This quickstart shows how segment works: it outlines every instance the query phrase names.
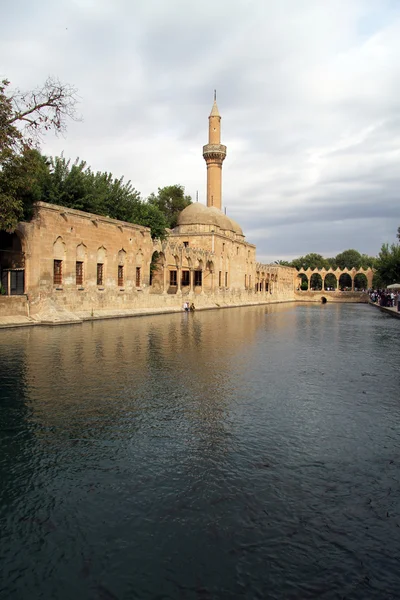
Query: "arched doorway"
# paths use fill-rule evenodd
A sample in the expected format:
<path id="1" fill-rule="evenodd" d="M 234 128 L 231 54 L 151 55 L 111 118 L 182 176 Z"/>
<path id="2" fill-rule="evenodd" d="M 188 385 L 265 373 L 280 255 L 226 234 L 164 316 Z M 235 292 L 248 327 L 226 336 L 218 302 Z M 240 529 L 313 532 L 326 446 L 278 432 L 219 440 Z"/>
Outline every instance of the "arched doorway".
<path id="1" fill-rule="evenodd" d="M 339 289 L 342 291 L 348 291 L 352 289 L 352 280 L 350 275 L 346 273 L 342 273 L 339 278 Z"/>
<path id="2" fill-rule="evenodd" d="M 149 279 L 152 293 L 162 293 L 164 290 L 164 270 L 165 258 L 162 252 L 155 251 L 153 253 L 150 265 L 150 275 Z"/>
<path id="3" fill-rule="evenodd" d="M 0 293 L 3 295 L 23 295 L 25 290 L 25 255 L 23 251 L 21 240 L 18 234 L 15 232 L 11 234 L 4 231 L 0 231 Z"/>
<path id="4" fill-rule="evenodd" d="M 322 278 L 320 274 L 318 273 L 313 273 L 310 279 L 310 286 L 311 290 L 315 291 L 316 290 L 322 290 Z"/>
<path id="5" fill-rule="evenodd" d="M 335 291 L 337 287 L 337 277 L 333 273 L 329 273 L 325 276 L 324 285 L 324 289 L 328 291 Z"/>
<path id="6" fill-rule="evenodd" d="M 298 276 L 299 281 L 298 288 L 299 291 L 307 291 L 309 286 L 308 277 L 303 273 L 298 274 Z"/>
<path id="7" fill-rule="evenodd" d="M 368 281 L 366 275 L 362 273 L 357 273 L 359 274 L 355 275 L 354 282 L 354 287 L 355 291 L 366 291 L 368 288 Z"/>

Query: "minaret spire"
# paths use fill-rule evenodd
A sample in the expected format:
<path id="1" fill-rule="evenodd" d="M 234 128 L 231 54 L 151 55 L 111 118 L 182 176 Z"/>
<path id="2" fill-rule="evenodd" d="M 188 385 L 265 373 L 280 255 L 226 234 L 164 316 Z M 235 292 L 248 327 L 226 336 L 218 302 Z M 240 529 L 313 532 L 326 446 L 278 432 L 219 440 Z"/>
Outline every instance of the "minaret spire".
<path id="1" fill-rule="evenodd" d="M 216 101 L 216 90 L 214 90 L 214 100 L 211 112 L 209 118 L 209 139 L 208 144 L 203 147 L 203 156 L 207 165 L 207 207 L 213 206 L 221 210 L 222 194 L 222 164 L 226 156 L 226 146 L 222 145 L 220 141 L 221 125 L 221 118 Z"/>

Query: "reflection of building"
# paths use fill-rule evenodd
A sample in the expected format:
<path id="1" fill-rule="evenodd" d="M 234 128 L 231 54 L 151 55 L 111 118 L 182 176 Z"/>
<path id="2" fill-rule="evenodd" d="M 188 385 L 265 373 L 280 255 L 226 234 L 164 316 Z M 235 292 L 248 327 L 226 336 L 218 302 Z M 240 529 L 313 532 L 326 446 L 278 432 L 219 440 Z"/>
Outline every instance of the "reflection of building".
<path id="1" fill-rule="evenodd" d="M 221 144 L 221 119 L 215 99 L 209 118 L 209 141 L 203 148 L 203 155 L 207 165 L 207 206 L 196 202 L 182 211 L 176 228 L 172 230 L 165 242 L 152 242 L 148 228 L 66 208 L 42 203 L 37 204 L 35 218 L 29 223 L 20 223 L 14 235 L 3 233 L 0 239 L 0 263 L 2 287 L 8 299 L 0 298 L 0 305 L 4 315 L 22 311 L 45 321 L 68 320 L 90 315 L 97 311 L 125 311 L 140 308 L 156 309 L 181 306 L 182 297 L 195 301 L 197 307 L 206 306 L 293 300 L 297 271 L 291 268 L 256 263 L 255 246 L 246 241 L 241 227 L 221 211 L 222 193 L 222 164 L 226 154 L 226 147 Z M 19 304 L 10 300 L 19 295 Z M 28 295 L 21 305 L 21 294 Z"/>

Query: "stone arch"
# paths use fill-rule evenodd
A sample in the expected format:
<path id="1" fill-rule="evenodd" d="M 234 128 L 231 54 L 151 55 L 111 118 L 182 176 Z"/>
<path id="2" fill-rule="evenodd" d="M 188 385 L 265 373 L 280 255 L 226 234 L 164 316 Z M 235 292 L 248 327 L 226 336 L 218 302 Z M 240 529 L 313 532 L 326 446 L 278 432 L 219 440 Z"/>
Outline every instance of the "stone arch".
<path id="1" fill-rule="evenodd" d="M 53 285 L 60 286 L 63 284 L 64 274 L 64 270 L 66 255 L 66 245 L 60 235 L 56 240 L 53 245 Z"/>
<path id="2" fill-rule="evenodd" d="M 66 257 L 66 245 L 61 236 L 58 236 L 56 240 L 53 245 L 53 258 L 56 260 L 60 260 L 64 261 Z"/>
<path id="3" fill-rule="evenodd" d="M 323 289 L 329 291 L 333 291 L 337 289 L 338 285 L 338 280 L 337 275 L 333 272 L 327 272 L 324 278 L 324 284 Z"/>
<path id="4" fill-rule="evenodd" d="M 351 276 L 350 273 L 346 272 L 342 272 L 340 275 L 338 285 L 339 289 L 343 291 L 347 289 L 351 290 L 353 285 L 353 281 Z"/>
<path id="5" fill-rule="evenodd" d="M 117 260 L 118 258 L 118 266 L 124 266 L 125 264 L 127 252 L 122 248 L 123 249 L 119 250 Z"/>
<path id="6" fill-rule="evenodd" d="M 87 254 L 87 249 L 86 245 L 82 242 L 76 246 L 76 260 L 79 261 L 83 262 L 86 260 Z"/>
<path id="7" fill-rule="evenodd" d="M 154 251 L 152 255 L 150 266 L 150 277 L 149 279 L 151 288 L 153 293 L 162 293 L 164 290 L 164 280 L 165 258 L 164 252 Z"/>
<path id="8" fill-rule="evenodd" d="M 319 272 L 315 272 L 311 275 L 310 282 L 310 286 L 312 290 L 322 290 L 323 288 L 323 282 L 321 274 Z"/>
<path id="9" fill-rule="evenodd" d="M 96 282 L 98 286 L 103 286 L 105 281 L 105 273 L 107 253 L 106 247 L 102 246 L 97 249 L 96 264 Z"/>
<path id="10" fill-rule="evenodd" d="M 298 290 L 301 291 L 307 291 L 309 288 L 309 279 L 307 275 L 303 272 L 298 274 L 297 279 L 300 281 L 297 285 Z"/>
<path id="11" fill-rule="evenodd" d="M 140 248 L 136 254 L 136 265 L 139 267 L 141 267 L 143 263 L 143 253 L 141 249 Z"/>
<path id="12" fill-rule="evenodd" d="M 368 279 L 366 274 L 362 272 L 358 272 L 354 277 L 354 288 L 356 291 L 367 290 L 369 286 L 368 283 Z"/>
<path id="13" fill-rule="evenodd" d="M 103 264 L 106 262 L 107 252 L 105 247 L 103 246 L 102 246 L 98 248 L 97 253 L 97 263 L 101 263 Z"/>
<path id="14" fill-rule="evenodd" d="M 76 285 L 82 286 L 84 282 L 84 279 L 86 268 L 87 246 L 82 242 L 76 246 L 76 252 L 75 275 L 75 281 Z"/>

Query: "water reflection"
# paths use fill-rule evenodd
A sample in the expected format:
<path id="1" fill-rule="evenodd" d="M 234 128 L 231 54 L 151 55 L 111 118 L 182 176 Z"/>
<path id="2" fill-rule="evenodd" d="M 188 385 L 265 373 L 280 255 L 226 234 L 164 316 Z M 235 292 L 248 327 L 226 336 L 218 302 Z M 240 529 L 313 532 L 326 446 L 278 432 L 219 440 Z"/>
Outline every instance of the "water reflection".
<path id="1" fill-rule="evenodd" d="M 0 543 L 3 576 L 0 591 L 2 598 L 136 598 L 385 598 L 397 592 L 400 580 L 397 574 L 400 473 L 396 448 L 400 441 L 398 393 L 400 373 L 397 367 L 398 323 L 365 306 L 313 305 L 285 305 L 90 323 L 79 326 L 0 331 L 1 397 L 0 428 L 0 524 L 3 533 Z"/>

